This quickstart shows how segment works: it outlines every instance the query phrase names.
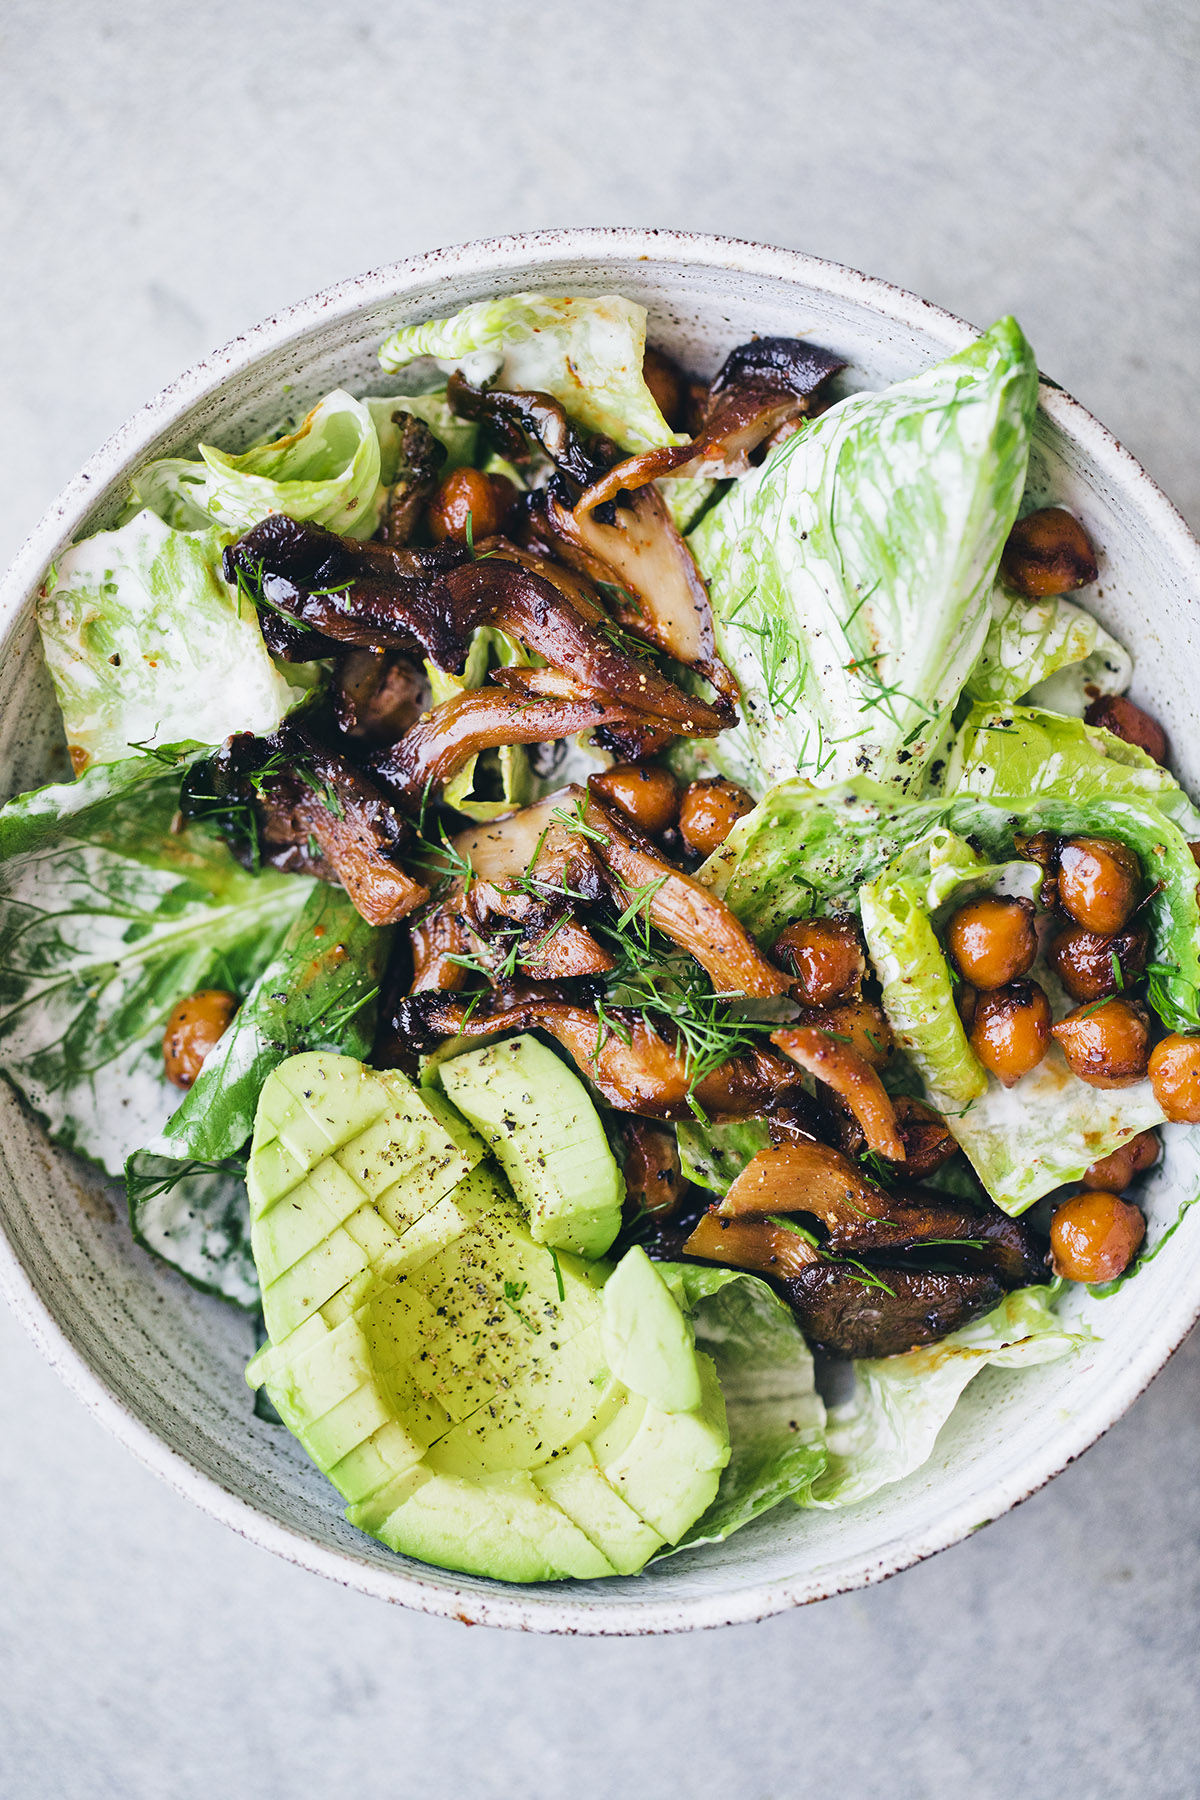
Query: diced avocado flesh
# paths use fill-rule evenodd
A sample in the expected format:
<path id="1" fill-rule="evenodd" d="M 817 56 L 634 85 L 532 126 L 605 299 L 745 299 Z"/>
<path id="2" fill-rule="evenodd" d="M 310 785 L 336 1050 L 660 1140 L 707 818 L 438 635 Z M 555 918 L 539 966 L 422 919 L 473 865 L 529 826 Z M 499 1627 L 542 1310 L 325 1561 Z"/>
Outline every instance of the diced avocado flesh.
<path id="1" fill-rule="evenodd" d="M 327 1053 L 309 1053 L 281 1065 L 264 1087 L 248 1173 L 254 1239 L 270 1340 L 246 1371 L 252 1386 L 264 1385 L 287 1424 L 348 1501 L 347 1518 L 397 1551 L 454 1569 L 518 1582 L 635 1573 L 663 1542 L 681 1536 L 710 1502 L 729 1451 L 723 1404 L 671 1295 L 645 1257 L 617 1282 L 614 1322 L 603 1298 L 611 1270 L 540 1244 L 504 1179 L 481 1162 L 485 1149 L 441 1097 L 414 1088 L 403 1077 Z M 649 1317 L 644 1330 L 629 1320 L 640 1293 Z M 677 1403 L 695 1391 L 696 1409 L 671 1413 L 661 1402 Z"/>
<path id="2" fill-rule="evenodd" d="M 595 1107 L 582 1081 L 560 1058 L 531 1036 L 516 1036 L 452 1058 L 440 1065 L 438 1074 L 444 1093 L 489 1145 L 519 1200 L 528 1208 L 534 1241 L 589 1257 L 603 1256 L 618 1232 L 625 1185 Z"/>

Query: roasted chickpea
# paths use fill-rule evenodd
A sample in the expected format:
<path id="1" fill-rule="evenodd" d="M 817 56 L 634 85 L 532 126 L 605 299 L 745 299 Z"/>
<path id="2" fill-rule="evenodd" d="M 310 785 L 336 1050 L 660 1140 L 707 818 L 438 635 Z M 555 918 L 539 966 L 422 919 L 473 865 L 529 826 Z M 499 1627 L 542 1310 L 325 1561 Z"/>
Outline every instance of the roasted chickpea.
<path id="1" fill-rule="evenodd" d="M 1051 1223 L 1050 1238 L 1054 1273 L 1071 1281 L 1094 1283 L 1113 1279 L 1125 1271 L 1145 1236 L 1145 1220 L 1139 1209 L 1110 1192 L 1086 1191 L 1058 1206 Z"/>
<path id="2" fill-rule="evenodd" d="M 193 1084 L 205 1059 L 229 1026 L 238 1008 L 236 995 L 226 991 L 209 989 L 199 991 L 179 1002 L 170 1015 L 164 1035 L 162 1048 L 166 1077 L 176 1086 L 187 1090 Z"/>
<path id="3" fill-rule="evenodd" d="M 1128 1086 L 1146 1076 L 1150 1049 L 1149 1019 L 1144 1007 L 1135 1000 L 1117 997 L 1072 1012 L 1053 1026 L 1053 1033 L 1073 1073 L 1091 1085 L 1103 1088 Z"/>
<path id="4" fill-rule="evenodd" d="M 1019 981 L 1008 987 L 979 995 L 970 1032 L 970 1045 L 983 1066 L 1006 1086 L 1011 1086 L 1041 1062 L 1049 1046 L 1052 1016 L 1047 996 L 1037 982 Z"/>
<path id="5" fill-rule="evenodd" d="M 670 771 L 658 765 L 618 763 L 602 774 L 592 777 L 589 785 L 601 799 L 610 802 L 642 831 L 654 837 L 672 827 L 678 818 L 680 802 L 679 786 Z"/>
<path id="6" fill-rule="evenodd" d="M 813 1010 L 806 1021 L 830 1032 L 836 1040 L 847 1043 L 873 1068 L 883 1068 L 890 1059 L 894 1048 L 894 1036 L 889 1021 L 880 1006 L 862 1000 L 853 1000 L 836 1005 Z"/>
<path id="7" fill-rule="evenodd" d="M 1033 904 L 1029 900 L 983 894 L 957 909 L 946 928 L 946 945 L 960 975 L 976 989 L 987 991 L 997 989 L 1024 975 L 1034 963 L 1037 950 Z"/>
<path id="8" fill-rule="evenodd" d="M 647 346 L 644 354 L 643 367 L 643 378 L 667 424 L 674 430 L 681 429 L 686 397 L 685 380 L 677 364 L 663 353 Z"/>
<path id="9" fill-rule="evenodd" d="M 693 781 L 685 791 L 680 810 L 678 827 L 686 847 L 695 854 L 708 856 L 723 844 L 737 819 L 753 809 L 756 802 L 743 788 L 721 777 Z"/>
<path id="10" fill-rule="evenodd" d="M 451 472 L 439 485 L 429 503 L 427 517 L 430 532 L 437 543 L 450 539 L 459 543 L 478 542 L 499 532 L 506 516 L 516 498 L 516 491 L 511 482 L 501 475 L 490 476 L 470 468 L 460 468 Z"/>
<path id="11" fill-rule="evenodd" d="M 1087 724 L 1105 729 L 1115 736 L 1142 749 L 1157 763 L 1166 764 L 1168 750 L 1166 734 L 1156 719 L 1123 695 L 1101 696 L 1086 709 L 1085 718 Z"/>
<path id="12" fill-rule="evenodd" d="M 1159 1158 L 1161 1147 L 1157 1134 L 1153 1131 L 1144 1131 L 1119 1148 L 1090 1166 L 1082 1178 L 1084 1187 L 1107 1192 L 1122 1192 L 1138 1175 L 1153 1166 Z"/>
<path id="13" fill-rule="evenodd" d="M 796 975 L 800 998 L 809 1006 L 825 1006 L 858 997 L 866 967 L 865 956 L 857 928 L 849 919 L 818 918 L 792 923 L 775 940 L 773 955 L 775 961 Z"/>
<path id="14" fill-rule="evenodd" d="M 1095 582 L 1098 571 L 1091 545 L 1080 523 L 1063 508 L 1042 508 L 1016 523 L 1007 540 L 1001 560 L 1002 577 L 1008 585 L 1028 598 L 1058 595 Z"/>
<path id="15" fill-rule="evenodd" d="M 1141 872 L 1137 857 L 1126 845 L 1111 839 L 1081 836 L 1072 838 L 1062 845 L 1059 854 L 1058 896 L 1060 906 L 1079 924 L 1100 935 L 1112 936 L 1125 927 L 1137 903 L 1141 881 Z"/>
<path id="16" fill-rule="evenodd" d="M 1170 1122 L 1200 1123 L 1200 1038 L 1170 1033 L 1156 1045 L 1149 1059 L 1149 1073 L 1154 1095 Z"/>
<path id="17" fill-rule="evenodd" d="M 1054 939 L 1048 949 L 1048 960 L 1073 998 L 1082 1003 L 1109 997 L 1134 984 L 1144 972 L 1150 936 L 1145 928 L 1131 927 L 1113 937 L 1102 936 L 1075 925 L 1064 928 Z"/>

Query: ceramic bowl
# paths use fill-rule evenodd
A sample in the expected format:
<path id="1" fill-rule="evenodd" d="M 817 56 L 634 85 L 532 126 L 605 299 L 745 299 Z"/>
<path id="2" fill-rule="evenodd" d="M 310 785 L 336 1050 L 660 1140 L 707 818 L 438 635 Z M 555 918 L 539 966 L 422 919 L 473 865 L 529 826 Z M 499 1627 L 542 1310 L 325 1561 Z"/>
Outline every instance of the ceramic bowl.
<path id="1" fill-rule="evenodd" d="M 337 1496 L 285 1431 L 255 1420 L 242 1374 L 252 1341 L 247 1321 L 224 1303 L 202 1296 L 131 1243 L 118 1192 L 54 1147 L 0 1082 L 0 1280 L 17 1311 L 68 1384 L 130 1449 L 179 1491 L 244 1536 L 307 1568 L 378 1597 L 465 1621 L 571 1633 L 651 1633 L 746 1621 L 879 1579 L 952 1544 L 1021 1500 L 1087 1448 L 1145 1388 L 1200 1313 L 1200 1206 L 1187 1214 L 1168 1251 L 1110 1299 L 1081 1302 L 1097 1341 L 1063 1361 L 1013 1374 L 989 1369 L 971 1385 L 922 1470 L 851 1510 L 815 1513 L 782 1506 L 722 1544 L 680 1555 L 636 1578 L 524 1588 L 440 1571 L 398 1557 L 344 1523 Z M 135 415 L 84 467 L 38 525 L 0 589 L 0 778 L 10 792 L 62 774 L 60 731 L 30 612 L 45 566 L 77 535 L 111 523 L 135 469 L 150 457 L 190 452 L 201 439 L 236 449 L 276 421 L 285 389 L 289 411 L 340 384 L 360 392 L 384 389 L 374 352 L 389 329 L 507 291 L 620 292 L 650 309 L 652 337 L 696 371 L 712 372 L 730 348 L 754 334 L 807 334 L 848 360 L 855 385 L 884 386 L 962 347 L 974 333 L 964 322 L 878 280 L 795 253 L 718 238 L 661 232 L 580 229 L 483 242 L 402 261 L 334 287 L 259 325 L 181 377 Z M 1200 749 L 1191 730 L 1200 657 L 1193 649 L 1200 596 L 1200 546 L 1144 471 L 1081 406 L 1049 384 L 1043 387 L 1029 482 L 1038 500 L 1061 501 L 1080 516 L 1101 558 L 1093 610 L 1136 654 L 1138 696 L 1165 721 L 1186 783 L 1200 789 Z M 1165 1219 L 1200 1188 L 1196 1154 L 1178 1134 L 1153 1182 L 1149 1210 Z"/>

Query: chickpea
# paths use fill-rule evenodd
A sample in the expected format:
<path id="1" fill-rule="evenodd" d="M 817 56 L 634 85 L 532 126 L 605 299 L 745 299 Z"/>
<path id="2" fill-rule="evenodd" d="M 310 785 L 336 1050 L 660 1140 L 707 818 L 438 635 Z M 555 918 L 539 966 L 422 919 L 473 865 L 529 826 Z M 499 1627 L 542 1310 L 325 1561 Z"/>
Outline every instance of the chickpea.
<path id="1" fill-rule="evenodd" d="M 1150 1049 L 1149 1021 L 1145 1008 L 1136 1001 L 1118 996 L 1072 1012 L 1053 1026 L 1053 1033 L 1073 1073 L 1091 1085 L 1104 1088 L 1128 1086 L 1146 1076 Z"/>
<path id="2" fill-rule="evenodd" d="M 853 1000 L 840 1004 L 813 1010 L 807 1021 L 829 1032 L 836 1040 L 845 1042 L 873 1068 L 883 1068 L 890 1059 L 894 1048 L 894 1036 L 888 1020 L 880 1006 L 861 1000 Z"/>
<path id="3" fill-rule="evenodd" d="M 1112 996 L 1135 983 L 1144 972 L 1149 946 L 1149 932 L 1142 927 L 1129 928 L 1113 937 L 1102 936 L 1078 926 L 1067 926 L 1055 937 L 1048 949 L 1048 960 L 1073 998 L 1080 1002 L 1089 1002 Z"/>
<path id="4" fill-rule="evenodd" d="M 1138 1134 L 1127 1143 L 1091 1165 L 1082 1178 L 1084 1187 L 1107 1192 L 1121 1192 L 1130 1185 L 1137 1175 L 1154 1166 L 1160 1156 L 1161 1148 L 1157 1133 L 1149 1130 Z"/>
<path id="5" fill-rule="evenodd" d="M 958 971 L 968 983 L 980 990 L 995 990 L 1026 974 L 1036 958 L 1037 942 L 1034 927 L 1034 907 L 1030 900 L 984 895 L 971 900 L 956 911 L 946 929 L 946 945 Z"/>
<path id="6" fill-rule="evenodd" d="M 1149 1061 L 1149 1072 L 1154 1095 L 1170 1122 L 1200 1123 L 1200 1038 L 1171 1034 L 1162 1039 L 1154 1048 Z"/>
<path id="7" fill-rule="evenodd" d="M 695 854 L 709 856 L 724 843 L 737 819 L 753 809 L 756 803 L 744 789 L 721 777 L 693 781 L 684 792 L 677 826 L 687 848 Z"/>
<path id="8" fill-rule="evenodd" d="M 662 352 L 646 347 L 643 361 L 643 379 L 666 422 L 674 430 L 681 429 L 686 397 L 684 378 L 677 364 Z"/>
<path id="9" fill-rule="evenodd" d="M 1007 1087 L 1011 1086 L 1041 1062 L 1049 1045 L 1052 1015 L 1047 997 L 1037 982 L 1019 981 L 1005 988 L 981 994 L 978 999 L 970 1032 L 970 1045 L 983 1066 Z"/>
<path id="10" fill-rule="evenodd" d="M 501 475 L 490 476 L 470 468 L 460 468 L 453 471 L 442 480 L 429 503 L 427 517 L 430 532 L 437 543 L 450 539 L 458 543 L 478 542 L 499 532 L 516 497 L 516 491 L 511 482 Z"/>
<path id="11" fill-rule="evenodd" d="M 1017 522 L 1007 540 L 1001 560 L 1001 575 L 1009 586 L 1027 597 L 1060 595 L 1096 581 L 1098 571 L 1091 545 L 1080 523 L 1062 508 L 1050 507 L 1038 510 Z"/>
<path id="12" fill-rule="evenodd" d="M 610 802 L 643 832 L 654 837 L 673 826 L 678 818 L 680 799 L 678 784 L 668 769 L 657 765 L 618 763 L 602 774 L 592 777 L 589 785 L 602 800 Z"/>
<path id="13" fill-rule="evenodd" d="M 823 1006 L 858 997 L 866 967 L 865 957 L 857 928 L 850 920 L 818 918 L 790 924 L 776 940 L 772 952 L 775 961 L 796 974 L 800 998 L 809 1006 Z"/>
<path id="14" fill-rule="evenodd" d="M 1086 709 L 1085 720 L 1088 725 L 1105 729 L 1115 736 L 1144 750 L 1156 763 L 1165 764 L 1168 752 L 1166 734 L 1157 720 L 1122 694 L 1098 698 Z"/>
<path id="15" fill-rule="evenodd" d="M 1072 1281 L 1095 1283 L 1114 1279 L 1127 1268 L 1145 1236 L 1145 1219 L 1138 1208 L 1109 1192 L 1086 1191 L 1061 1204 L 1054 1213 L 1050 1233 L 1053 1267 L 1056 1274 Z"/>
<path id="16" fill-rule="evenodd" d="M 168 1081 L 186 1090 L 192 1086 L 206 1057 L 227 1029 L 239 1007 L 235 994 L 223 990 L 207 989 L 198 991 L 177 1004 L 168 1018 L 162 1046 L 165 1071 Z"/>
<path id="17" fill-rule="evenodd" d="M 1110 839 L 1080 836 L 1070 839 L 1062 845 L 1059 856 L 1058 896 L 1061 907 L 1079 924 L 1100 935 L 1111 936 L 1124 929 L 1136 905 L 1142 877 L 1137 856 L 1125 844 Z"/>

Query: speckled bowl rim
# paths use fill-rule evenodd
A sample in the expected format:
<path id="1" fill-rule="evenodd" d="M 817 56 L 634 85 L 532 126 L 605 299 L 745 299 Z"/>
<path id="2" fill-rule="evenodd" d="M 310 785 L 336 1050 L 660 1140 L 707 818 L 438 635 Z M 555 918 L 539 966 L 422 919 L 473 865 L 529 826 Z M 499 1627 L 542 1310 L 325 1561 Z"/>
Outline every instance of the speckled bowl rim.
<path id="1" fill-rule="evenodd" d="M 1124 1368 L 1063 1429 L 1052 1450 L 940 1516 L 928 1533 L 898 1535 L 850 1571 L 827 1571 L 660 1603 L 578 1599 L 529 1605 L 518 1588 L 497 1584 L 494 1593 L 460 1592 L 430 1583 L 407 1561 L 387 1570 L 347 1552 L 323 1549 L 300 1531 L 267 1517 L 162 1441 L 109 1387 L 69 1338 L 31 1283 L 6 1235 L 0 1235 L 0 1291 L 65 1384 L 136 1457 L 175 1490 L 241 1536 L 314 1573 L 371 1596 L 464 1623 L 578 1635 L 653 1635 L 756 1621 L 799 1605 L 875 1583 L 952 1545 L 1030 1496 L 1092 1445 L 1143 1392 L 1200 1317 L 1200 1281 L 1189 1314 L 1176 1313 L 1172 1330 Z M 714 235 L 649 229 L 591 227 L 537 232 L 476 241 L 405 258 L 334 285 L 273 315 L 190 368 L 134 413 L 93 455 L 47 510 L 0 583 L 0 632 L 9 627 L 53 558 L 78 530 L 117 470 L 145 450 L 190 407 L 314 325 L 402 295 L 441 274 L 497 275 L 515 266 L 532 269 L 571 258 L 603 266 L 616 258 L 660 261 L 806 284 L 879 314 L 881 319 L 961 345 L 974 331 L 965 321 L 905 290 L 840 264 L 771 246 Z M 1130 453 L 1085 408 L 1059 388 L 1042 385 L 1041 408 L 1119 490 L 1132 498 L 1200 591 L 1200 546 L 1177 510 Z"/>

